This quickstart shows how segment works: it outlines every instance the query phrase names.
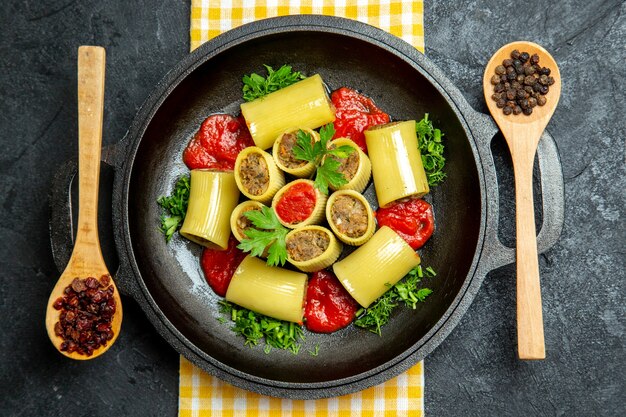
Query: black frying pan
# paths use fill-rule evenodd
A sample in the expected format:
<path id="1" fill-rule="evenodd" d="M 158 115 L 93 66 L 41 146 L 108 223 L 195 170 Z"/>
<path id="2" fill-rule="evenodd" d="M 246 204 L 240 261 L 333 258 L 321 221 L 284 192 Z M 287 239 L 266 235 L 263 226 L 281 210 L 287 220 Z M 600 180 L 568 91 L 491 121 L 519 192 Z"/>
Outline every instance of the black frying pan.
<path id="1" fill-rule="evenodd" d="M 473 111 L 444 74 L 410 45 L 376 28 L 355 21 L 321 16 L 293 16 L 260 21 L 235 29 L 205 44 L 182 61 L 158 84 L 139 112 L 125 138 L 110 150 L 105 161 L 114 167 L 113 230 L 120 262 L 116 280 L 121 290 L 134 298 L 163 337 L 179 352 L 205 370 L 237 386 L 265 394 L 294 398 L 316 398 L 334 396 L 360 390 L 398 375 L 431 352 L 451 331 L 469 306 L 487 272 L 514 261 L 514 250 L 503 246 L 497 238 L 498 210 L 498 187 L 489 145 L 497 129 L 489 117 Z M 447 181 L 432 191 L 437 231 L 421 252 L 423 261 L 439 272 L 427 285 L 435 291 L 417 310 L 398 309 L 381 336 L 351 326 L 330 336 L 308 333 L 301 355 L 275 350 L 266 355 L 261 347 L 250 349 L 218 319 L 217 298 L 205 282 L 199 264 L 200 246 L 176 237 L 167 245 L 157 226 L 160 212 L 156 199 L 170 191 L 176 178 L 187 171 L 180 154 L 205 117 L 216 112 L 237 113 L 241 97 L 241 77 L 268 64 L 277 67 L 287 62 L 307 74 L 320 73 L 331 89 L 346 85 L 363 91 L 396 120 L 416 119 L 427 112 L 446 134 Z M 557 241 L 563 221 L 563 181 L 557 150 L 551 137 L 545 133 L 538 151 L 542 183 L 543 227 L 538 237 L 539 251 L 545 250 Z M 68 225 L 68 185 L 76 166 L 68 164 L 55 179 L 51 223 L 53 251 L 60 267 L 64 267 L 72 242 Z M 305 353 L 319 344 L 319 356 Z"/>

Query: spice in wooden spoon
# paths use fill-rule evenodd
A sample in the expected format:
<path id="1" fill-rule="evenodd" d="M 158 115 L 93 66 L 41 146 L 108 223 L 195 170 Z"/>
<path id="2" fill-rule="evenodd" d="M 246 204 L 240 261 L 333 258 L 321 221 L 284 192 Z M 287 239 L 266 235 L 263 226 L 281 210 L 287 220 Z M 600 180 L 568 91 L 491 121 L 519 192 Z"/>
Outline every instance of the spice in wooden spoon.
<path id="1" fill-rule="evenodd" d="M 77 233 L 72 255 L 69 262 L 50 295 L 46 312 L 46 328 L 51 341 L 60 352 L 70 358 L 80 360 L 96 358 L 110 348 L 119 334 L 122 318 L 122 306 L 118 291 L 105 265 L 99 242 L 97 216 L 104 95 L 105 51 L 102 47 L 81 46 L 78 51 L 79 173 L 79 209 Z"/>
<path id="2" fill-rule="evenodd" d="M 516 211 L 516 228 L 517 298 L 517 317 L 518 351 L 520 359 L 545 359 L 545 349 L 542 310 L 532 187 L 532 177 L 534 158 L 540 138 L 558 103 L 561 91 L 561 79 L 558 67 L 553 57 L 544 48 L 534 43 L 521 41 L 505 45 L 494 54 L 486 66 L 483 79 L 483 89 L 488 108 L 504 136 L 509 147 L 513 163 L 515 179 Z M 543 105 L 532 108 L 532 112 L 505 114 L 492 98 L 494 91 L 493 76 L 505 59 L 511 59 L 511 54 L 514 50 L 527 52 L 531 58 L 536 55 L 538 61 L 551 70 L 550 75 L 554 81 L 545 96 L 547 101 Z"/>

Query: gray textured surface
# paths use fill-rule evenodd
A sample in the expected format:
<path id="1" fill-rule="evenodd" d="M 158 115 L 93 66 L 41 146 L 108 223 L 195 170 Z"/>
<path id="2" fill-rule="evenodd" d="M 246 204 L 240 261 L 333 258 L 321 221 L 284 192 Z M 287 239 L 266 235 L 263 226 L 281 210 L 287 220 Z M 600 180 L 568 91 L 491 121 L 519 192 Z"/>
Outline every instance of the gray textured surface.
<path id="1" fill-rule="evenodd" d="M 508 8 L 493 0 L 448 2 L 427 0 L 425 15 L 427 55 L 446 71 L 472 105 L 484 110 L 480 81 L 484 62 L 503 43 L 523 38 L 543 44 L 559 61 L 563 78 L 563 96 L 549 128 L 560 148 L 566 185 L 566 223 L 560 242 L 540 258 L 548 359 L 541 362 L 520 362 L 515 357 L 514 266 L 505 267 L 489 275 L 470 310 L 452 335 L 426 360 L 426 412 L 433 416 L 512 416 L 535 415 L 615 416 L 624 414 L 626 361 L 625 334 L 626 206 L 624 96 L 626 20 L 624 2 L 565 1 L 549 7 L 538 1 L 532 1 L 512 19 Z M 108 52 L 104 143 L 115 143 L 123 136 L 135 112 L 152 87 L 188 50 L 188 1 L 96 2 L 98 1 L 6 1 L 0 13 L 0 125 L 3 151 L 0 160 L 0 199 L 5 220 L 0 228 L 0 309 L 3 319 L 0 328 L 0 409 L 3 415 L 177 415 L 178 356 L 155 333 L 134 303 L 126 299 L 124 332 L 108 354 L 89 363 L 70 363 L 53 350 L 43 328 L 44 306 L 57 274 L 49 252 L 47 194 L 54 171 L 76 152 L 75 62 L 77 45 L 88 43 L 104 45 Z M 502 141 L 493 143 L 503 192 L 502 239 L 514 244 L 510 162 Z"/>

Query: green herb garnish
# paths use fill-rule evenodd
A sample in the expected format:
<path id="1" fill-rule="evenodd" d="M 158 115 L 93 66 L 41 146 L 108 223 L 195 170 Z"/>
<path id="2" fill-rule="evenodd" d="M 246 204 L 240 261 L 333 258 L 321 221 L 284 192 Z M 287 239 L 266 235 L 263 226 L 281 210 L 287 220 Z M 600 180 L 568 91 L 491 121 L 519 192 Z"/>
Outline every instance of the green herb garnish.
<path id="1" fill-rule="evenodd" d="M 234 323 L 233 331 L 237 334 L 243 336 L 245 340 L 244 344 L 248 346 L 256 346 L 263 338 L 266 345 L 264 349 L 265 353 L 269 353 L 272 348 L 288 350 L 297 355 L 301 347 L 299 341 L 305 340 L 303 332 L 302 326 L 295 323 L 275 319 L 235 305 L 226 301 L 220 301 L 220 311 L 224 314 L 228 315 Z"/>
<path id="2" fill-rule="evenodd" d="M 443 155 L 445 146 L 442 142 L 443 133 L 439 129 L 434 127 L 432 123 L 428 118 L 429 114 L 427 112 L 423 119 L 416 123 L 416 132 L 418 137 L 419 149 L 421 153 L 422 162 L 426 173 L 429 186 L 436 186 L 442 183 L 446 176 L 443 170 L 445 163 L 445 159 Z"/>
<path id="3" fill-rule="evenodd" d="M 414 268 L 400 281 L 378 299 L 373 305 L 366 309 L 360 309 L 357 313 L 358 318 L 355 322 L 356 326 L 364 328 L 381 336 L 381 327 L 385 325 L 389 320 L 392 312 L 400 303 L 410 308 L 415 309 L 418 302 L 423 302 L 433 291 L 428 288 L 418 288 L 418 285 L 423 277 L 432 277 L 436 276 L 435 271 L 430 267 L 423 269 L 420 264 Z"/>
<path id="4" fill-rule="evenodd" d="M 169 242 L 172 236 L 181 226 L 186 214 L 189 199 L 190 187 L 190 176 L 182 176 L 177 181 L 171 195 L 160 197 L 156 202 L 168 213 L 161 216 L 161 224 L 160 228 L 161 232 L 165 234 L 166 242 Z"/>
<path id="5" fill-rule="evenodd" d="M 305 78 L 305 77 L 300 71 L 293 71 L 291 66 L 287 65 L 283 65 L 277 71 L 268 65 L 264 65 L 268 74 L 266 78 L 255 73 L 243 76 L 243 97 L 245 101 L 251 101 L 293 84 Z"/>
<path id="6" fill-rule="evenodd" d="M 328 187 L 331 186 L 337 188 L 348 182 L 344 175 L 338 171 L 342 163 L 337 158 L 346 158 L 355 150 L 351 146 L 345 145 L 329 149 L 327 144 L 335 134 L 334 124 L 330 123 L 320 128 L 320 141 L 314 141 L 309 133 L 299 130 L 296 136 L 296 143 L 293 148 L 294 156 L 298 159 L 314 163 L 317 168 L 315 180 L 315 187 L 319 189 L 323 194 L 328 194 Z"/>
<path id="7" fill-rule="evenodd" d="M 289 230 L 280 223 L 273 209 L 265 206 L 259 211 L 251 210 L 244 213 L 244 216 L 251 221 L 255 228 L 249 228 L 244 231 L 246 238 L 242 240 L 237 247 L 245 252 L 249 252 L 253 256 L 260 256 L 267 250 L 268 251 L 267 264 L 271 266 L 284 265 L 286 261 L 287 255 L 286 242 L 285 238 Z"/>

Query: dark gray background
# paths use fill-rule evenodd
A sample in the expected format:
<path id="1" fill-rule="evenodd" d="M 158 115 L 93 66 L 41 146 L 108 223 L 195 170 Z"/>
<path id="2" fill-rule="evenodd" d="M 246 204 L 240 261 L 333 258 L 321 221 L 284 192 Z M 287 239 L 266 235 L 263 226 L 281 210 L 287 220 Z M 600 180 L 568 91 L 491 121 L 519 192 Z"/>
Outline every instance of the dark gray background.
<path id="1" fill-rule="evenodd" d="M 549 129 L 560 147 L 566 190 L 565 226 L 559 243 L 540 258 L 547 354 L 545 362 L 522 362 L 516 359 L 514 265 L 490 273 L 466 316 L 447 340 L 426 359 L 426 413 L 430 416 L 616 416 L 625 414 L 625 356 L 626 199 L 625 158 L 626 2 L 602 1 L 523 2 L 514 10 L 505 1 L 425 1 L 426 54 L 457 84 L 473 107 L 486 111 L 481 90 L 482 68 L 494 50 L 513 40 L 528 39 L 544 45 L 560 63 L 564 92 Z M 48 237 L 48 192 L 55 169 L 77 154 L 76 48 L 83 43 L 107 47 L 107 72 L 104 145 L 121 140 L 136 112 L 156 82 L 188 52 L 189 1 L 10 0 L 4 1 L 0 13 L 0 201 L 3 217 L 0 226 L 0 414 L 8 416 L 87 415 L 176 415 L 178 398 L 178 355 L 158 336 L 133 301 L 125 298 L 124 332 L 105 357 L 83 363 L 68 361 L 55 351 L 44 330 L 45 303 L 58 274 L 53 264 Z M 504 144 L 494 143 L 504 197 L 501 239 L 514 245 L 511 164 Z"/>

